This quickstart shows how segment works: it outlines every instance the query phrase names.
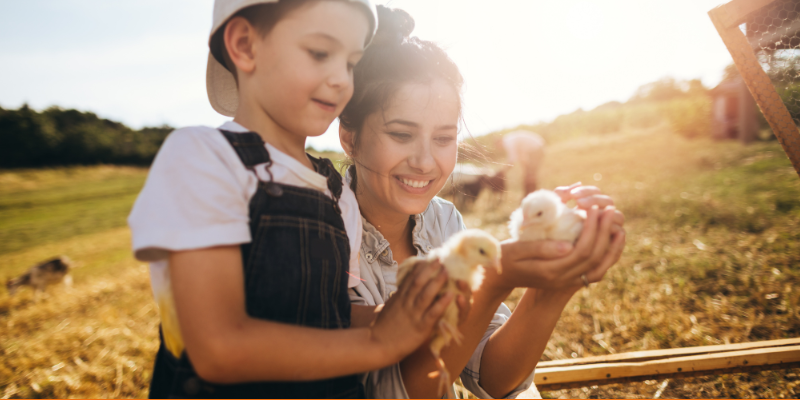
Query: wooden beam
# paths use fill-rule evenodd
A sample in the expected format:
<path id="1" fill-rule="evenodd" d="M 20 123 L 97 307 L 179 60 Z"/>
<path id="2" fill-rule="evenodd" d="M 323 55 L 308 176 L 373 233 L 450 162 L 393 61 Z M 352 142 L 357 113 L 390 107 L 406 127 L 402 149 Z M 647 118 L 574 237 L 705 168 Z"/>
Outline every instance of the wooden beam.
<path id="1" fill-rule="evenodd" d="M 740 25 L 746 18 L 751 13 L 771 4 L 777 0 L 733 0 L 711 10 L 708 14 L 715 13 L 717 19 L 722 23 L 723 27 L 727 28 Z"/>
<path id="2" fill-rule="evenodd" d="M 674 375 L 705 373 L 725 371 L 742 371 L 766 366 L 770 368 L 783 368 L 800 366 L 800 345 L 772 348 L 762 348 L 669 358 L 638 362 L 603 363 L 562 367 L 537 368 L 534 381 L 540 390 L 549 390 L 567 385 L 579 385 L 608 383 L 622 379 L 628 380 L 632 378 L 645 379 L 656 377 L 660 379 Z"/>
<path id="3" fill-rule="evenodd" d="M 734 351 L 768 348 L 773 348 L 785 346 L 800 345 L 800 338 L 764 341 L 722 345 L 702 346 L 655 350 L 640 351 L 598 356 L 539 362 L 537 365 L 537 371 L 542 368 L 561 367 L 575 365 L 582 365 L 602 363 L 617 362 L 627 363 L 695 355 Z"/>
<path id="4" fill-rule="evenodd" d="M 800 132 L 786 107 L 774 87 L 770 79 L 763 69 L 744 34 L 731 19 L 734 8 L 725 8 L 730 4 L 737 4 L 740 9 L 736 13 L 741 13 L 751 8 L 748 4 L 746 8 L 744 4 L 750 1 L 754 4 L 763 6 L 772 2 L 767 0 L 735 0 L 730 3 L 711 10 L 709 15 L 725 45 L 728 49 L 738 70 L 777 138 L 790 160 L 796 172 L 800 175 Z"/>

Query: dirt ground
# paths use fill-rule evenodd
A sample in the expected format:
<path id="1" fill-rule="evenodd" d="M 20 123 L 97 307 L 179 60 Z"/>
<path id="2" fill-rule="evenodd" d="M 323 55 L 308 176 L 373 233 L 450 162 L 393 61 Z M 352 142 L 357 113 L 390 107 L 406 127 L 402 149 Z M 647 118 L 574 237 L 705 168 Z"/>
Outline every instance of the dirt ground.
<path id="1" fill-rule="evenodd" d="M 622 259 L 601 282 L 577 293 L 566 307 L 542 359 L 547 360 L 645 350 L 800 337 L 800 291 L 793 290 L 800 282 L 800 180 L 776 142 L 761 142 L 745 147 L 733 142 L 688 141 L 661 128 L 561 143 L 548 149 L 542 174 L 544 188 L 579 181 L 601 187 L 627 216 L 628 243 Z M 0 172 L 0 236 L 16 240 L 0 250 L 0 280 L 15 276 L 36 262 L 63 253 L 77 262 L 73 286 L 53 286 L 39 299 L 28 289 L 12 297 L 0 288 L 0 398 L 145 398 L 157 345 L 158 313 L 149 290 L 147 266 L 130 257 L 130 235 L 124 221 L 147 170 L 109 167 L 84 167 L 73 169 Z M 652 398 L 658 393 L 663 398 L 797 398 L 800 394 L 798 369 L 598 386 L 541 393 L 545 398 Z M 484 229 L 501 239 L 508 237 L 505 222 L 522 197 L 512 169 L 509 191 L 502 195 L 483 194 L 464 215 L 468 227 Z M 513 308 L 523 289 L 518 289 L 506 302 Z M 73 193 L 62 189 L 73 186 L 83 188 Z"/>

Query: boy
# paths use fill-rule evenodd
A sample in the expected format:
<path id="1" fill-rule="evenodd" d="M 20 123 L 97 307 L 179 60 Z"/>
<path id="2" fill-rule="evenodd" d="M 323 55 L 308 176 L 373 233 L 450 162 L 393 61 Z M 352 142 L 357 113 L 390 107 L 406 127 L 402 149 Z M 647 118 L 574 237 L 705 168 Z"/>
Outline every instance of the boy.
<path id="1" fill-rule="evenodd" d="M 353 90 L 352 71 L 376 27 L 375 9 L 368 0 L 332 1 L 216 0 L 207 75 L 208 97 L 214 109 L 235 119 L 218 128 L 192 127 L 175 130 L 160 149 L 144 187 L 129 218 L 136 258 L 151 262 L 152 286 L 162 314 L 162 344 L 156 359 L 150 397 L 360 397 L 364 391 L 354 374 L 392 365 L 422 345 L 453 296 L 435 297 L 447 277 L 439 264 L 418 265 L 414 281 L 398 290 L 370 327 L 350 329 L 351 313 L 347 289 L 358 283 L 357 258 L 361 228 L 357 200 L 328 160 L 312 158 L 304 153 L 305 137 L 322 134 L 350 99 Z"/>

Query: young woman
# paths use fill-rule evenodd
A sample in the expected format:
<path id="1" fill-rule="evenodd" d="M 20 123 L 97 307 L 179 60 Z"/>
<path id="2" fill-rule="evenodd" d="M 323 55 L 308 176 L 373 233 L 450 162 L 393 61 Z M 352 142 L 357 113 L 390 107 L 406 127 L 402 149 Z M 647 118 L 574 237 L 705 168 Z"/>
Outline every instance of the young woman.
<path id="1" fill-rule="evenodd" d="M 347 172 L 347 181 L 356 194 L 363 219 L 363 234 L 360 252 L 360 284 L 350 291 L 353 303 L 365 306 L 381 306 L 397 289 L 396 271 L 399 263 L 410 256 L 424 254 L 439 246 L 453 234 L 465 228 L 461 216 L 452 204 L 434 196 L 445 184 L 456 165 L 458 125 L 461 113 L 460 91 L 463 80 L 456 66 L 441 49 L 432 43 L 409 36 L 414 26 L 413 19 L 403 11 L 379 8 L 379 31 L 354 71 L 354 95 L 340 117 L 340 137 L 343 148 L 353 161 Z M 461 345 L 452 344 L 441 353 L 452 378 L 460 375 L 465 386 L 479 397 L 499 397 L 516 396 L 531 384 L 535 367 L 563 308 L 574 293 L 585 284 L 598 281 L 620 256 L 624 246 L 623 215 L 614 209 L 612 200 L 595 188 L 576 185 L 557 189 L 564 200 L 577 199 L 588 215 L 583 233 L 575 246 L 561 242 L 505 242 L 502 246 L 503 274 L 499 275 L 489 271 L 480 289 L 474 293 L 471 308 L 459 327 L 465 337 Z M 438 380 L 426 376 L 435 369 L 434 359 L 426 345 L 398 364 L 367 374 L 364 378 L 368 398 L 436 397 Z M 529 287 L 513 314 L 501 303 L 515 286 Z M 369 314 L 354 318 L 354 324 L 369 324 Z"/>

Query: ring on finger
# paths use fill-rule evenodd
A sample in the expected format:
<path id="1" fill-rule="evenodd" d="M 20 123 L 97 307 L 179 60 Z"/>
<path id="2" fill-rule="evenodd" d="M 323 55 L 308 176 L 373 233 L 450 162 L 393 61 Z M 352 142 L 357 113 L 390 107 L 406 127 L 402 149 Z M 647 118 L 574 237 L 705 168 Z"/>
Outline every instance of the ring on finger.
<path id="1" fill-rule="evenodd" d="M 589 283 L 587 276 L 586 278 L 586 274 L 582 274 L 581 276 L 581 280 L 582 280 L 584 286 L 587 288 L 589 287 L 590 281 Z"/>

